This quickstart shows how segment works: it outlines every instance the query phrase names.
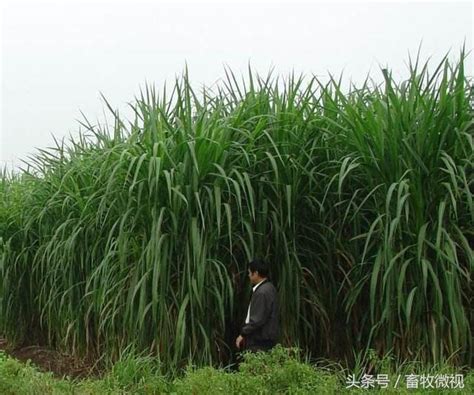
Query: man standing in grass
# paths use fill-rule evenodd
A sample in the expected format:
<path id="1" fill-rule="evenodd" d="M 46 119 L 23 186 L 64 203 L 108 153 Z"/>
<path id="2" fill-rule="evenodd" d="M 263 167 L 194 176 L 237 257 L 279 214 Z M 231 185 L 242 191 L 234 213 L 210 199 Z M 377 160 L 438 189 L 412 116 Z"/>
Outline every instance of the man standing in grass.
<path id="1" fill-rule="evenodd" d="M 279 317 L 278 298 L 276 288 L 268 279 L 269 268 L 267 263 L 260 259 L 256 259 L 249 263 L 248 274 L 250 281 L 253 286 L 253 291 L 248 309 L 246 320 L 236 341 L 236 345 L 238 349 L 245 349 L 253 352 L 270 350 L 277 342 L 280 330 L 279 325 Z"/>

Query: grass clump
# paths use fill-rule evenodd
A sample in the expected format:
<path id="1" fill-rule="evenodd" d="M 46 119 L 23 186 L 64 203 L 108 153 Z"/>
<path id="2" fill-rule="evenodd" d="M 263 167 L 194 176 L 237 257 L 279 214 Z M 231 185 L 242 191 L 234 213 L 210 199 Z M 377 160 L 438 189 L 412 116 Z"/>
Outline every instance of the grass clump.
<path id="1" fill-rule="evenodd" d="M 255 393 L 263 394 L 284 393 L 295 393 L 308 394 L 318 392 L 328 393 L 340 389 L 341 385 L 336 374 L 316 369 L 312 366 L 301 362 L 296 351 L 291 349 L 286 349 L 278 346 L 269 353 L 246 354 L 238 372 L 231 373 L 210 367 L 198 369 L 188 369 L 184 379 L 175 381 L 175 389 L 179 394 L 200 393 L 226 393 L 230 394 Z"/>
<path id="2" fill-rule="evenodd" d="M 52 394 L 55 393 L 72 393 L 74 385 L 67 380 L 61 380 L 53 377 L 53 373 L 47 373 L 39 372 L 35 367 L 28 363 L 23 364 L 16 360 L 8 357 L 4 352 L 0 351 L 0 393 L 6 395 Z"/>

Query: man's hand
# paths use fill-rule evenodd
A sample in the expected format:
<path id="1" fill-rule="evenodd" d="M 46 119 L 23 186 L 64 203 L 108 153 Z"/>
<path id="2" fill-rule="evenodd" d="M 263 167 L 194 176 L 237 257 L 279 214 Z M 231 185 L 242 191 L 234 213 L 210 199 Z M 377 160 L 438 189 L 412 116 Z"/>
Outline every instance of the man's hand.
<path id="1" fill-rule="evenodd" d="M 244 339 L 240 334 L 237 338 L 235 343 L 237 348 L 240 349 L 243 345 Z"/>

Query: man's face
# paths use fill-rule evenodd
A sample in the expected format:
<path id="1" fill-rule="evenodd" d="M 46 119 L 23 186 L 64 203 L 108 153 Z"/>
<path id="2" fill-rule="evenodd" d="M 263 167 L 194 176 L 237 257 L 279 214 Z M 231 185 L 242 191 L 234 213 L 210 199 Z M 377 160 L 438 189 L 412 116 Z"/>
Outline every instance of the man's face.
<path id="1" fill-rule="evenodd" d="M 256 284 L 259 282 L 260 278 L 258 271 L 252 272 L 251 272 L 249 268 L 248 272 L 248 276 L 250 280 L 251 284 L 255 285 Z"/>

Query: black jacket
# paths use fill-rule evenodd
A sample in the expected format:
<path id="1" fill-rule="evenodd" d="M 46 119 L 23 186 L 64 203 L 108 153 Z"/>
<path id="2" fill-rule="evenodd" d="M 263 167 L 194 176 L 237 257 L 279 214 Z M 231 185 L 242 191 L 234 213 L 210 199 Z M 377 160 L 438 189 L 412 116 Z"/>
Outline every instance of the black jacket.
<path id="1" fill-rule="evenodd" d="M 250 302 L 250 315 L 248 324 L 244 324 L 241 330 L 241 335 L 245 338 L 247 346 L 271 343 L 275 344 L 278 340 L 280 334 L 279 319 L 279 311 L 277 291 L 273 284 L 267 280 L 264 280 L 253 293 Z"/>

